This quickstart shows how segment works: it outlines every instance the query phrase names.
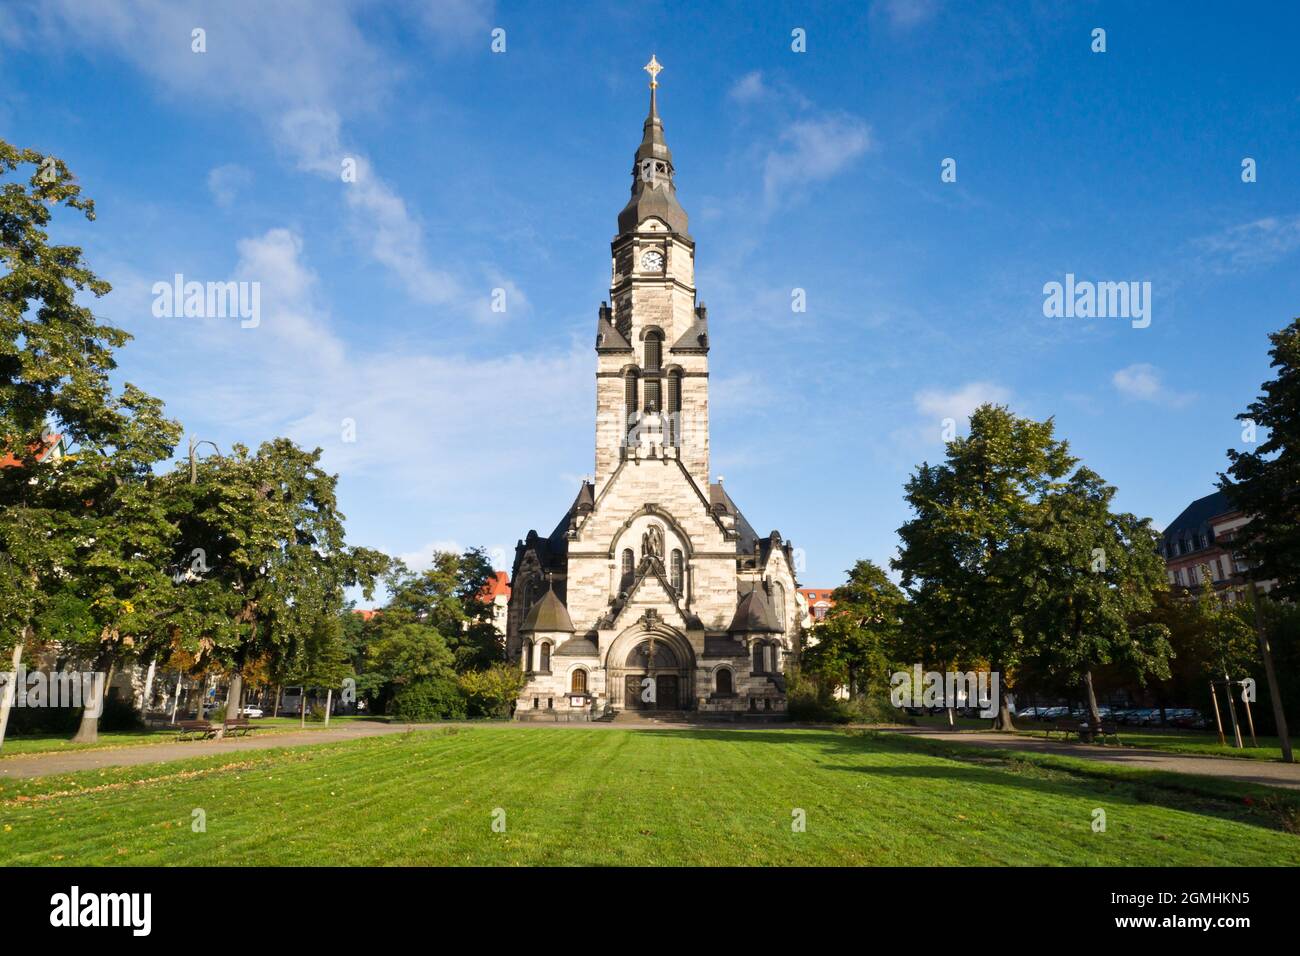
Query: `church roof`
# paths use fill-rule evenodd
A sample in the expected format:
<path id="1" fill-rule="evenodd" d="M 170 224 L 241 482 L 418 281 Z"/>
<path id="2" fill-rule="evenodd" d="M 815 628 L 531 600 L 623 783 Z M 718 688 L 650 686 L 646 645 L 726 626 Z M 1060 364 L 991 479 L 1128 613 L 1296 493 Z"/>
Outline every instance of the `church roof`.
<path id="1" fill-rule="evenodd" d="M 743 554 L 752 554 L 760 540 L 758 534 L 732 500 L 720 482 L 709 485 L 711 510 L 733 515 L 735 529 L 738 535 L 737 552 Z"/>
<path id="2" fill-rule="evenodd" d="M 580 638 L 576 637 L 565 641 L 554 654 L 555 657 L 599 657 L 599 650 L 597 645 L 585 636 Z"/>
<path id="3" fill-rule="evenodd" d="M 571 633 L 575 631 L 568 611 L 553 589 L 548 587 L 547 592 L 528 611 L 520 632 L 564 632 Z"/>
<path id="4" fill-rule="evenodd" d="M 741 597 L 729 629 L 730 633 L 754 633 L 758 632 L 779 633 L 783 630 L 776 622 L 776 618 L 763 588 L 753 586 Z"/>
<path id="5" fill-rule="evenodd" d="M 665 141 L 662 119 L 658 116 L 655 85 L 651 85 L 649 113 L 643 125 L 643 138 L 634 158 L 632 196 L 618 217 L 619 234 L 634 232 L 639 223 L 651 216 L 661 219 L 671 231 L 688 238 L 688 216 L 677 200 L 673 175 L 672 155 Z M 651 171 L 642 173 L 643 167 Z"/>
<path id="6" fill-rule="evenodd" d="M 632 352 L 633 348 L 626 338 L 610 320 L 612 312 L 606 303 L 602 302 L 598 315 L 598 325 L 596 346 L 597 352 Z"/>
<path id="7" fill-rule="evenodd" d="M 696 307 L 694 320 L 691 325 L 677 340 L 670 349 L 674 352 L 708 352 L 708 346 L 707 308 L 703 304 Z"/>

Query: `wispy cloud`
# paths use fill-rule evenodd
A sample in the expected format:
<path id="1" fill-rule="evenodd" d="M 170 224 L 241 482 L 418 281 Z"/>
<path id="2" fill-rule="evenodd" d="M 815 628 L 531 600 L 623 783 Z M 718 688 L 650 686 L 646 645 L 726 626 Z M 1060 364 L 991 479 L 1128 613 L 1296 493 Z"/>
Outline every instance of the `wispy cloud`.
<path id="1" fill-rule="evenodd" d="M 768 91 L 763 78 L 762 72 L 755 70 L 741 76 L 732 86 L 728 92 L 728 97 L 734 101 L 743 104 L 749 104 L 761 99 Z"/>
<path id="2" fill-rule="evenodd" d="M 1115 372 L 1112 377 L 1112 384 L 1120 394 L 1129 399 L 1177 407 L 1186 405 L 1196 397 L 1191 393 L 1180 392 L 1169 389 L 1165 384 L 1160 370 L 1150 363 L 1135 363 Z"/>
<path id="3" fill-rule="evenodd" d="M 207 179 L 208 188 L 218 206 L 227 207 L 232 205 L 241 191 L 251 184 L 253 177 L 252 172 L 246 168 L 237 164 L 226 164 L 212 168 L 209 173 Z"/>
<path id="4" fill-rule="evenodd" d="M 29 7 L 23 41 L 77 46 L 93 53 L 114 52 L 154 79 L 165 93 L 196 102 L 214 102 L 242 109 L 264 124 L 281 150 L 300 169 L 337 183 L 349 212 L 349 228 L 361 247 L 397 278 L 409 296 L 422 305 L 450 306 L 479 319 L 491 288 L 480 277 L 462 281 L 451 269 L 435 266 L 427 250 L 422 225 L 403 197 L 375 169 L 363 150 L 350 143 L 343 127 L 345 113 L 368 109 L 385 100 L 401 69 L 363 36 L 360 18 L 369 4 L 363 0 L 321 4 L 307 0 L 215 7 L 197 3 L 136 0 L 87 5 L 73 0 L 47 0 Z M 425 34 L 445 48 L 465 45 L 488 22 L 492 4 L 457 0 L 435 4 L 405 3 L 399 7 Z M 209 175 L 209 187 L 219 204 L 231 203 L 240 184 L 235 167 L 223 167 Z M 192 30 L 205 29 L 205 53 L 192 50 Z M 467 264 L 460 269 L 471 274 L 492 268 L 488 264 Z M 356 177 L 344 179 L 343 161 L 351 161 Z"/>
<path id="5" fill-rule="evenodd" d="M 768 153 L 764 163 L 764 200 L 770 211 L 814 183 L 829 179 L 844 170 L 869 149 L 872 143 L 870 127 L 859 117 L 838 113 L 794 122 L 780 136 L 781 146 Z"/>
<path id="6" fill-rule="evenodd" d="M 1300 250 L 1300 214 L 1287 217 L 1272 216 L 1229 227 L 1219 232 L 1193 240 L 1192 244 L 1200 268 L 1217 273 L 1235 273 L 1246 272 L 1271 265 Z"/>
<path id="7" fill-rule="evenodd" d="M 872 9 L 873 14 L 882 17 L 895 32 L 904 32 L 912 29 L 931 19 L 938 10 L 937 0 L 877 0 Z"/>
<path id="8" fill-rule="evenodd" d="M 930 389 L 917 392 L 914 399 L 916 410 L 937 423 L 950 418 L 959 424 L 965 423 L 978 407 L 986 403 L 1005 404 L 1010 400 L 1010 391 L 1001 385 L 989 382 L 978 381 L 965 384 L 952 390 Z"/>

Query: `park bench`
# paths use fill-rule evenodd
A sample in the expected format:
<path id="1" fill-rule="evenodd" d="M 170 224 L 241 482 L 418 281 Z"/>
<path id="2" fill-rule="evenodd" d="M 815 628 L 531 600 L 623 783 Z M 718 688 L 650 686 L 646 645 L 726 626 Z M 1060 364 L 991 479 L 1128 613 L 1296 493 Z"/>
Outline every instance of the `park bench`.
<path id="1" fill-rule="evenodd" d="M 1069 739 L 1080 732 L 1081 728 L 1081 722 L 1076 718 L 1069 718 L 1065 719 L 1057 719 L 1045 732 L 1045 737 L 1050 739 L 1052 735 L 1058 733 L 1062 735 L 1064 739 Z"/>
<path id="2" fill-rule="evenodd" d="M 1120 742 L 1116 722 L 1104 720 L 1098 724 L 1094 725 L 1089 729 L 1094 742 L 1100 742 L 1104 744 L 1106 738 L 1113 738 L 1117 746 Z"/>
<path id="3" fill-rule="evenodd" d="M 227 720 L 224 723 L 225 732 L 224 733 L 225 737 L 242 736 L 246 735 L 259 728 L 245 719 Z"/>
<path id="4" fill-rule="evenodd" d="M 208 721 L 200 720 L 184 720 L 177 723 L 177 740 L 198 739 L 206 739 L 215 735 L 216 727 Z"/>

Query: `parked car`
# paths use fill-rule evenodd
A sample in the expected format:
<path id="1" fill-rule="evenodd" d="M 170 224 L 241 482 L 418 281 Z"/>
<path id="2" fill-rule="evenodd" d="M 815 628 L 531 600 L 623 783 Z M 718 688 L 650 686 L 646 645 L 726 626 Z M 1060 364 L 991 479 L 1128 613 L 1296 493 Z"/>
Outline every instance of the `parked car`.
<path id="1" fill-rule="evenodd" d="M 240 716 L 246 718 L 260 718 L 264 717 L 264 712 L 262 708 L 254 705 L 246 705 L 240 709 Z"/>

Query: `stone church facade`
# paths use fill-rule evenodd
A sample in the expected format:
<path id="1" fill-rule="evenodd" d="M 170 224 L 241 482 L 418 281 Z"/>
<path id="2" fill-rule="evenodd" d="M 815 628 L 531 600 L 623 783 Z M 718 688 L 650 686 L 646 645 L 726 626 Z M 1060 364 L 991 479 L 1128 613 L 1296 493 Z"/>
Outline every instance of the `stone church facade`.
<path id="1" fill-rule="evenodd" d="M 609 303 L 601 303 L 597 319 L 595 471 L 548 537 L 531 530 L 516 548 L 507 618 L 507 654 L 528 677 L 515 709 L 518 719 L 592 720 L 627 711 L 688 711 L 720 715 L 770 714 L 785 711 L 784 669 L 797 651 L 800 630 L 793 550 L 777 531 L 760 538 L 721 485 L 709 477 L 708 318 L 694 286 L 695 245 L 676 193 L 674 164 L 656 107 L 658 64 L 652 57 L 649 113 L 635 157 L 631 198 L 618 217 L 618 233 L 612 243 L 612 274 Z"/>

